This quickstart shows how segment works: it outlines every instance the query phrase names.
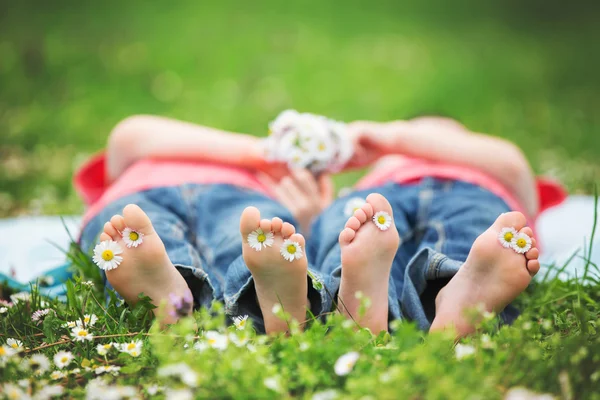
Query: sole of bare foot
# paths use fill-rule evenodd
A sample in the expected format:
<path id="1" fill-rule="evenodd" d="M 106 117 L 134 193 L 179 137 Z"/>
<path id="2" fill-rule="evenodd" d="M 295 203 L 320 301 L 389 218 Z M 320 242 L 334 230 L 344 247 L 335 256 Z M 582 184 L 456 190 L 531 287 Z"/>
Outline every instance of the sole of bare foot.
<path id="1" fill-rule="evenodd" d="M 503 227 L 511 227 L 532 237 L 533 233 L 529 227 L 525 227 L 526 219 L 523 214 L 516 212 L 509 212 L 499 216 L 493 225 L 476 239 L 466 261 L 449 283 L 439 292 L 436 298 L 436 315 L 429 331 L 435 331 L 454 328 L 459 338 L 475 331 L 474 321 L 468 314 L 469 310 L 478 309 L 482 306 L 486 312 L 500 312 L 520 294 L 526 289 L 534 275 L 539 271 L 540 265 L 538 260 L 539 252 L 535 245 L 535 239 L 532 238 L 532 247 L 526 254 L 519 254 L 508 248 L 503 247 L 498 240 L 498 236 Z"/>
<path id="2" fill-rule="evenodd" d="M 128 304 L 133 305 L 139 300 L 138 296 L 141 292 L 152 299 L 152 303 L 159 307 L 164 299 L 168 302 L 170 294 L 180 297 L 191 295 L 188 285 L 168 257 L 164 244 L 154 229 L 149 218 L 137 205 L 129 204 L 123 210 L 123 215 L 115 215 L 104 226 L 104 231 L 100 237 L 100 241 L 112 240 L 118 243 L 123 251 L 122 256 L 123 260 L 117 268 L 106 271 L 107 279 L 113 287 L 125 300 Z M 142 242 L 139 246 L 128 248 L 122 237 L 122 233 L 127 227 L 142 234 Z M 166 314 L 160 322 L 167 323 L 172 323 L 176 321 L 176 317 L 172 315 L 174 311 L 167 306 Z"/>
<path id="3" fill-rule="evenodd" d="M 266 219 L 261 219 L 259 210 L 254 207 L 247 207 L 243 212 L 240 219 L 240 232 L 242 236 L 244 261 L 253 276 L 258 302 L 263 316 L 266 333 L 273 334 L 289 331 L 288 321 L 283 320 L 273 314 L 272 310 L 276 304 L 280 304 L 285 312 L 290 314 L 292 318 L 300 322 L 305 321 L 308 303 L 307 296 L 308 292 L 307 275 L 308 264 L 305 254 L 305 240 L 303 236 L 296 233 L 293 225 L 283 222 L 280 218 Z M 259 252 L 248 244 L 248 235 L 260 228 L 264 233 L 273 232 L 273 244 L 269 247 L 263 247 Z M 303 256 L 290 262 L 284 258 L 280 252 L 281 246 L 286 239 L 296 242 L 302 247 Z"/>
<path id="4" fill-rule="evenodd" d="M 349 218 L 339 237 L 342 267 L 341 280 L 338 296 L 338 310 L 344 315 L 354 320 L 362 327 L 368 328 L 375 334 L 381 331 L 387 331 L 388 323 L 388 295 L 389 279 L 392 263 L 399 245 L 399 236 L 393 221 L 392 207 L 382 195 L 374 193 L 366 197 L 366 203 Z M 388 213 L 391 218 L 391 225 L 382 232 L 372 220 L 375 214 L 381 211 Z M 363 315 L 359 315 L 361 300 L 356 297 L 357 292 L 361 292 L 365 297 L 370 298 L 370 306 Z"/>

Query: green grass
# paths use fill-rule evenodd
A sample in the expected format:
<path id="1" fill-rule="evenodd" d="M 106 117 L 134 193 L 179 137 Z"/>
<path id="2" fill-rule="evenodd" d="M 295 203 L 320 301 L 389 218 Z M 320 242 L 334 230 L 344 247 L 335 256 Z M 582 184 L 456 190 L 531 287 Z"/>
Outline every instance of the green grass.
<path id="1" fill-rule="evenodd" d="M 73 171 L 87 156 L 103 147 L 109 130 L 121 119 L 135 113 L 155 113 L 236 131 L 265 135 L 267 122 L 284 108 L 295 108 L 344 120 L 408 118 L 420 114 L 441 114 L 455 117 L 474 129 L 507 137 L 523 147 L 536 171 L 561 177 L 571 189 L 589 192 L 600 170 L 599 97 L 600 82 L 595 15 L 598 5 L 568 5 L 542 1 L 370 2 L 347 1 L 323 2 L 202 2 L 186 0 L 175 3 L 131 1 L 81 2 L 63 0 L 43 3 L 30 1 L 0 2 L 0 217 L 28 213 L 78 213 L 83 210 L 69 183 Z M 474 347 L 474 355 L 457 360 L 452 338 L 442 335 L 425 335 L 409 323 L 398 324 L 390 336 L 373 337 L 366 331 L 356 332 L 337 317 L 315 323 L 305 332 L 271 339 L 225 326 L 223 310 L 218 304 L 166 330 L 153 326 L 145 301 L 132 310 L 113 300 L 106 306 L 97 272 L 87 257 L 76 256 L 80 279 L 92 279 L 95 287 L 72 283 L 66 304 L 43 299 L 36 295 L 0 313 L 0 345 L 12 337 L 23 341 L 26 351 L 0 359 L 1 384 L 19 382 L 36 393 L 53 382 L 62 386 L 76 399 L 94 393 L 108 399 L 95 380 L 97 366 L 120 365 L 119 376 L 102 374 L 107 385 L 128 386 L 145 398 L 154 384 L 165 388 L 155 398 L 163 398 L 167 390 L 189 386 L 176 379 L 158 376 L 159 367 L 182 362 L 194 370 L 199 398 L 312 398 L 313 394 L 334 390 L 337 398 L 500 399 L 517 386 L 565 399 L 597 399 L 600 382 L 600 298 L 598 266 L 588 263 L 584 275 L 567 282 L 550 280 L 533 287 L 518 300 L 525 313 L 513 326 L 497 329 L 493 320 L 461 344 Z M 70 350 L 75 357 L 67 368 L 68 376 L 51 381 L 54 364 L 40 377 L 22 363 L 36 353 L 52 358 L 58 350 Z M 208 330 L 227 331 L 250 339 L 244 347 L 231 344 L 223 351 L 209 348 L 199 354 L 193 347 Z M 93 313 L 99 316 L 91 342 L 74 342 L 63 324 Z M 111 349 L 105 358 L 97 353 L 96 345 L 142 339 L 143 351 L 139 358 Z M 333 366 L 338 357 L 353 350 L 361 354 L 351 374 L 336 376 Z M 32 312 L 50 306 L 54 311 L 39 325 L 31 321 Z M 349 185 L 356 175 L 338 177 L 338 185 Z"/>
<path id="2" fill-rule="evenodd" d="M 268 121 L 284 108 L 295 108 L 345 120 L 362 119 L 385 120 L 435 113 L 456 117 L 473 129 L 499 135 L 515 141 L 525 150 L 536 170 L 563 178 L 571 189 L 588 191 L 599 170 L 598 153 L 600 149 L 598 52 L 592 51 L 597 43 L 593 5 L 562 7 L 538 0 L 525 2 L 451 2 L 386 1 L 363 3 L 356 0 L 331 2 L 306 1 L 300 4 L 270 0 L 249 3 L 181 1 L 174 4 L 141 1 L 92 3 L 63 0 L 45 4 L 28 0 L 0 3 L 0 216 L 32 212 L 58 213 L 83 210 L 70 185 L 71 172 L 87 155 L 101 149 L 111 128 L 121 119 L 135 113 L 156 113 L 225 129 L 264 135 Z M 355 174 L 338 178 L 339 185 L 351 184 Z"/>

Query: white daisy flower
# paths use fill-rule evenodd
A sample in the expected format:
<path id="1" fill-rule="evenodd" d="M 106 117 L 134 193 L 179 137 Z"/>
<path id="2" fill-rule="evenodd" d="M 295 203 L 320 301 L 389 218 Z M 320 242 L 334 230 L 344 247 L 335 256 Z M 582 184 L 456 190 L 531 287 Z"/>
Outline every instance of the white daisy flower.
<path id="1" fill-rule="evenodd" d="M 118 255 L 122 253 L 121 247 L 115 242 L 111 240 L 102 241 L 102 242 L 95 246 L 93 260 L 100 269 L 108 271 L 117 268 L 122 261 L 124 257 Z"/>
<path id="2" fill-rule="evenodd" d="M 190 389 L 167 389 L 164 394 L 165 394 L 165 398 L 171 400 L 191 400 L 195 397 Z"/>
<path id="3" fill-rule="evenodd" d="M 283 243 L 280 249 L 280 252 L 283 257 L 290 262 L 301 259 L 303 255 L 303 250 L 299 243 L 291 240 L 287 238 Z"/>
<path id="4" fill-rule="evenodd" d="M 101 366 L 94 369 L 95 374 L 98 375 L 105 373 L 111 373 L 116 376 L 121 368 L 122 367 L 117 366 L 105 365 L 106 366 Z"/>
<path id="5" fill-rule="evenodd" d="M 182 383 L 183 383 L 189 387 L 198 387 L 198 374 L 187 364 L 182 362 L 175 364 L 167 365 L 158 369 L 157 375 L 161 377 L 175 377 L 180 379 Z"/>
<path id="6" fill-rule="evenodd" d="M 7 345 L 4 345 L 0 346 L 0 360 L 7 358 L 9 358 L 16 354 L 16 353 L 17 352 Z"/>
<path id="7" fill-rule="evenodd" d="M 69 365 L 73 359 L 74 357 L 72 353 L 71 352 L 63 351 L 59 351 L 54 355 L 53 360 L 56 366 L 61 369 Z"/>
<path id="8" fill-rule="evenodd" d="M 314 393 L 311 399 L 312 400 L 335 400 L 339 398 L 340 397 L 339 392 L 333 389 L 329 389 L 323 391 Z"/>
<path id="9" fill-rule="evenodd" d="M 20 302 L 30 302 L 31 298 L 31 294 L 28 292 L 18 292 L 20 293 L 12 294 L 10 297 L 11 301 L 16 304 Z"/>
<path id="10" fill-rule="evenodd" d="M 471 356 L 475 354 L 475 350 L 476 351 L 474 347 L 470 345 L 466 345 L 458 343 L 455 347 L 455 356 L 457 360 L 460 360 Z"/>
<path id="11" fill-rule="evenodd" d="M 280 392 L 281 390 L 281 386 L 277 377 L 271 377 L 263 379 L 263 383 L 267 388 L 276 392 Z"/>
<path id="12" fill-rule="evenodd" d="M 351 372 L 359 357 L 359 352 L 349 352 L 339 357 L 334 366 L 334 370 L 337 376 L 342 376 L 346 375 Z"/>
<path id="13" fill-rule="evenodd" d="M 387 229 L 391 226 L 392 220 L 391 215 L 384 211 L 380 211 L 376 213 L 375 213 L 373 217 L 373 221 L 377 227 L 378 228 L 382 231 L 388 230 Z"/>
<path id="14" fill-rule="evenodd" d="M 138 247 L 143 241 L 143 233 L 140 232 L 127 227 L 123 230 L 122 235 L 123 239 L 125 243 L 128 248 L 134 247 Z"/>
<path id="15" fill-rule="evenodd" d="M 33 313 L 32 316 L 32 321 L 39 325 L 43 320 L 43 318 L 51 312 L 55 313 L 55 311 L 47 308 L 47 309 L 38 310 Z"/>
<path id="16" fill-rule="evenodd" d="M 8 340 L 7 338 L 6 344 L 10 347 L 16 352 L 20 352 L 24 350 L 23 347 L 23 343 L 19 340 L 13 338 L 9 338 Z"/>
<path id="17" fill-rule="evenodd" d="M 516 253 L 523 254 L 530 250 L 532 246 L 532 240 L 529 236 L 524 233 L 519 233 L 514 236 L 511 242 L 511 247 Z"/>
<path id="18" fill-rule="evenodd" d="M 113 347 L 111 343 L 106 343 L 108 344 L 98 344 L 96 348 L 97 352 L 100 356 L 105 356 L 112 347 Z"/>
<path id="19" fill-rule="evenodd" d="M 30 398 L 22 389 L 15 385 L 13 384 L 7 383 L 2 386 L 2 391 L 7 399 L 12 400 L 30 399 Z"/>
<path id="20" fill-rule="evenodd" d="M 275 315 L 281 314 L 280 313 L 284 310 L 283 309 L 280 303 L 275 303 L 272 308 L 271 312 Z"/>
<path id="21" fill-rule="evenodd" d="M 274 240 L 274 234 L 271 232 L 264 233 L 259 227 L 258 229 L 250 233 L 247 238 L 249 246 L 255 250 L 260 252 L 264 248 L 273 246 Z"/>
<path id="22" fill-rule="evenodd" d="M 59 385 L 44 385 L 44 387 L 38 391 L 34 399 L 49 399 L 53 397 L 59 396 L 63 394 L 65 390 L 63 386 Z"/>
<path id="23" fill-rule="evenodd" d="M 71 329 L 76 327 L 77 325 L 78 327 L 78 321 L 69 321 L 64 324 L 63 325 L 64 329 L 65 328 Z"/>
<path id="24" fill-rule="evenodd" d="M 229 341 L 231 342 L 238 347 L 243 347 L 249 340 L 249 338 L 245 336 L 239 336 L 235 333 L 234 332 L 230 332 L 228 336 Z"/>
<path id="25" fill-rule="evenodd" d="M 7 312 L 8 310 L 8 308 L 6 307 L 0 307 L 0 314 L 3 314 Z"/>
<path id="26" fill-rule="evenodd" d="M 228 340 L 227 336 L 221 334 L 215 331 L 207 331 L 204 336 L 208 345 L 213 348 L 220 350 L 226 349 L 228 345 Z"/>
<path id="27" fill-rule="evenodd" d="M 79 326 L 91 327 L 94 326 L 98 319 L 98 317 L 94 314 L 85 314 L 83 320 L 80 320 L 76 321 L 76 325 Z"/>
<path id="28" fill-rule="evenodd" d="M 33 355 L 27 360 L 27 364 L 37 375 L 41 375 L 50 369 L 50 362 L 46 356 L 42 354 L 38 353 Z"/>
<path id="29" fill-rule="evenodd" d="M 75 341 L 83 342 L 84 341 L 90 341 L 93 339 L 93 335 L 86 329 L 80 326 L 76 326 L 76 327 L 72 329 L 71 335 Z"/>
<path id="30" fill-rule="evenodd" d="M 120 349 L 122 353 L 123 352 L 127 353 L 134 357 L 138 357 L 141 354 L 143 343 L 141 340 L 137 340 L 122 344 L 121 345 Z"/>
<path id="31" fill-rule="evenodd" d="M 50 375 L 50 377 L 52 380 L 56 380 L 64 378 L 66 375 L 64 372 L 60 371 L 53 371 Z"/>
<path id="32" fill-rule="evenodd" d="M 355 197 L 351 198 L 346 202 L 344 210 L 344 214 L 346 217 L 350 217 L 354 215 L 354 212 L 361 208 L 366 202 L 367 201 L 363 198 L 359 197 Z"/>
<path id="33" fill-rule="evenodd" d="M 243 315 L 245 316 L 237 316 L 233 319 L 235 327 L 239 330 L 243 330 L 245 328 L 248 317 L 248 315 Z"/>
<path id="34" fill-rule="evenodd" d="M 209 348 L 209 346 L 206 342 L 202 341 L 197 341 L 193 346 L 193 348 L 199 352 L 202 352 Z"/>
<path id="35" fill-rule="evenodd" d="M 504 227 L 506 228 L 502 228 L 502 229 L 498 235 L 498 239 L 502 246 L 506 248 L 510 248 L 513 239 L 518 233 L 515 228 L 509 227 Z"/>

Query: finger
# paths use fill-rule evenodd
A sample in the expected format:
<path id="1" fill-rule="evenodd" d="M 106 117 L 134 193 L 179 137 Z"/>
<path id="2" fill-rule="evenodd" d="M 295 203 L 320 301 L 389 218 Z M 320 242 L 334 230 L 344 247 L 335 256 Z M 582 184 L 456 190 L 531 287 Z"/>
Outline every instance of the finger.
<path id="1" fill-rule="evenodd" d="M 303 191 L 307 195 L 316 196 L 319 192 L 318 185 L 313 174 L 306 169 L 293 169 L 291 175 L 297 188 Z"/>

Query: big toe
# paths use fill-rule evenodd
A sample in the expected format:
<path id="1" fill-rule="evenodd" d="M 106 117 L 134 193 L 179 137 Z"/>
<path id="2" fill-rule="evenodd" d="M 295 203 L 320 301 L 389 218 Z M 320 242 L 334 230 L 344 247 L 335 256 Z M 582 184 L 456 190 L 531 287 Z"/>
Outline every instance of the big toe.
<path id="1" fill-rule="evenodd" d="M 123 210 L 123 218 L 126 226 L 133 230 L 140 232 L 144 234 L 151 234 L 154 230 L 150 219 L 144 211 L 138 206 L 134 204 L 128 204 Z"/>
<path id="2" fill-rule="evenodd" d="M 245 237 L 253 231 L 259 228 L 260 224 L 260 211 L 255 207 L 250 206 L 244 209 L 240 218 L 240 230 L 241 234 Z"/>
<path id="3" fill-rule="evenodd" d="M 382 195 L 378 193 L 372 193 L 367 196 L 366 201 L 372 206 L 374 214 L 380 211 L 384 211 L 391 215 L 392 215 L 392 208 L 390 204 L 386 198 Z"/>
<path id="4" fill-rule="evenodd" d="M 509 212 L 502 214 L 498 217 L 493 225 L 495 229 L 499 231 L 503 228 L 508 227 L 512 227 L 518 231 L 522 229 L 526 225 L 527 221 L 525 216 L 522 213 L 514 211 L 516 212 Z"/>

